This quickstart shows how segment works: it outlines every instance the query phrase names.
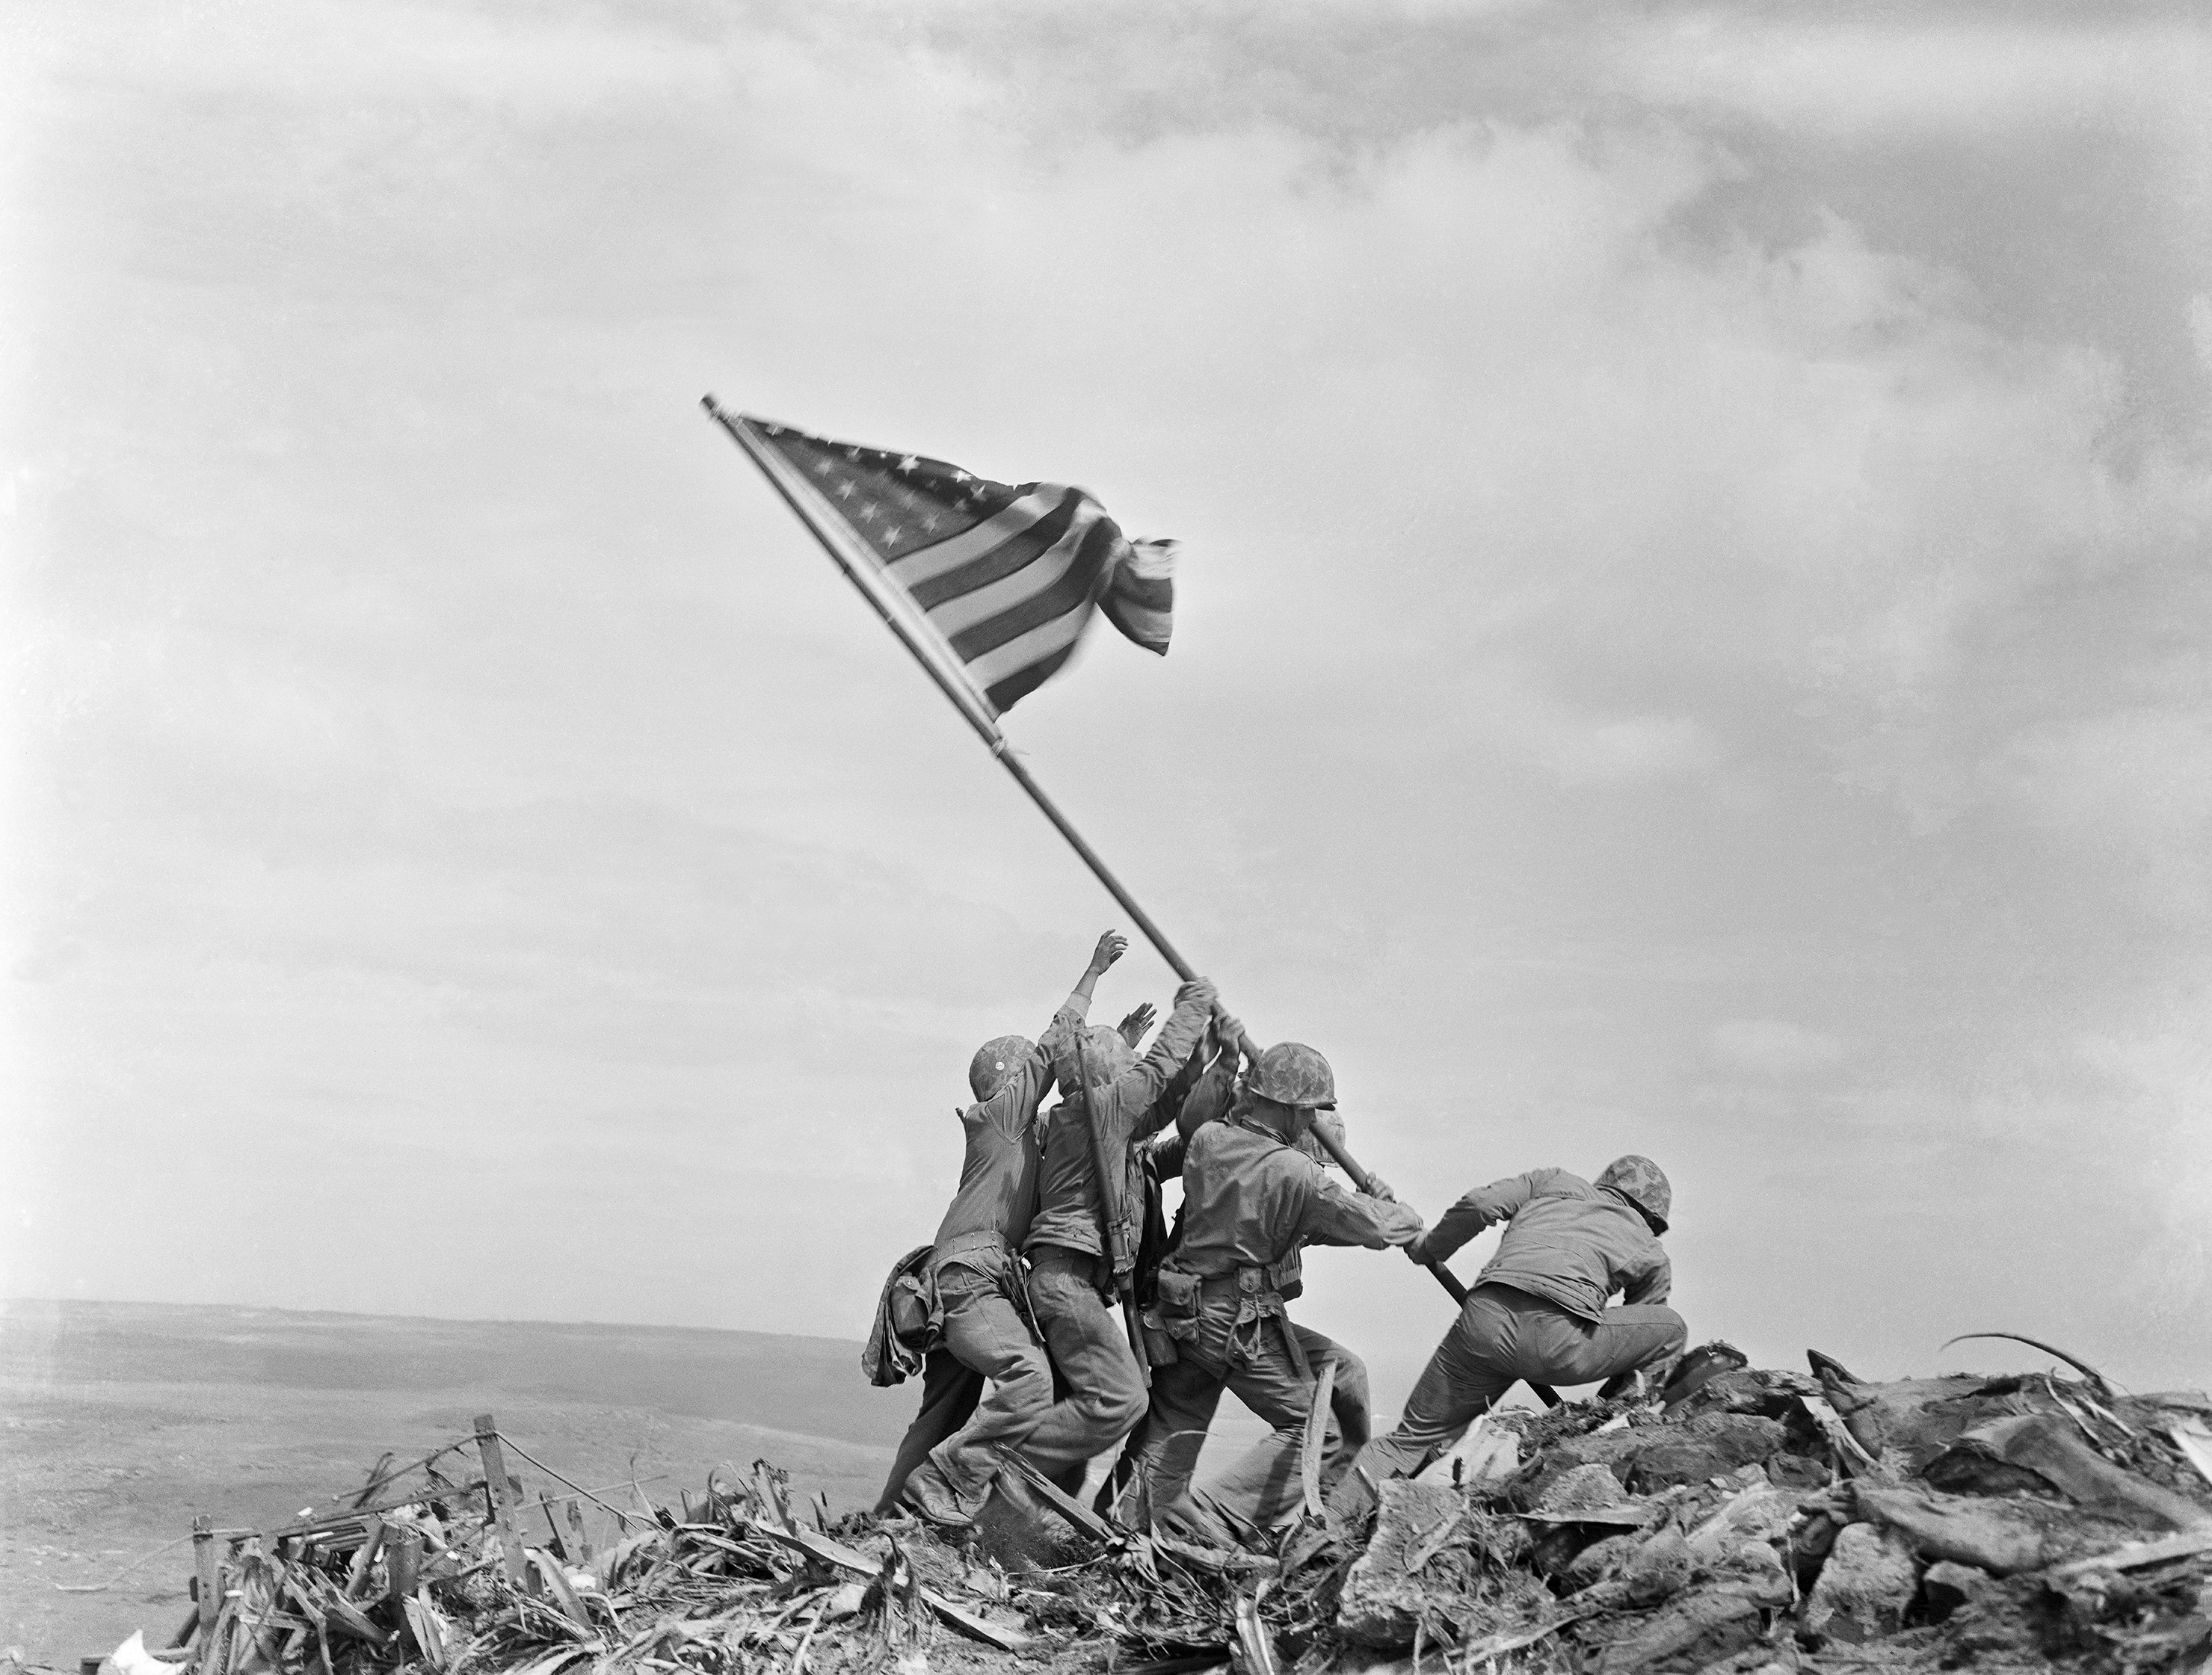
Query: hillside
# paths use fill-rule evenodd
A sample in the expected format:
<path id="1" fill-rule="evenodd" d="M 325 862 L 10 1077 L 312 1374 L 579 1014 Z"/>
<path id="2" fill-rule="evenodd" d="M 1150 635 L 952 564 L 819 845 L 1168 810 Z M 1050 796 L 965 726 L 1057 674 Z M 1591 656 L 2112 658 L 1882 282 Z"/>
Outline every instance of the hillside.
<path id="1" fill-rule="evenodd" d="M 718 1460 L 772 1456 L 805 1491 L 824 1490 L 839 1510 L 871 1502 L 915 1398 L 909 1389 L 873 1390 L 860 1375 L 854 1342 L 747 1332 L 526 1322 L 473 1322 L 222 1308 L 17 1301 L 0 1307 L 0 1638 L 58 1663 L 109 1648 L 137 1626 L 169 1628 L 185 1611 L 185 1550 L 155 1558 L 106 1593 L 69 1594 L 52 1586 L 102 1581 L 137 1554 L 186 1532 L 198 1512 L 224 1526 L 270 1525 L 358 1482 L 386 1447 L 416 1452 L 468 1429 L 472 1415 L 489 1410 L 535 1453 L 592 1485 L 669 1473 L 647 1492 L 667 1500 Z"/>

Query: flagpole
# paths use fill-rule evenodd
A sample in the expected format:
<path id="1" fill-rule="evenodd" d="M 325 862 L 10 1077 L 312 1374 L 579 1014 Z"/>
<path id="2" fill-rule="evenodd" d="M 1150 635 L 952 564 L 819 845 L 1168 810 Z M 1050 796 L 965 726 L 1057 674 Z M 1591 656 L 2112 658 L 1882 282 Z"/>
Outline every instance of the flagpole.
<path id="1" fill-rule="evenodd" d="M 842 573 L 985 743 L 994 757 L 1061 834 L 1178 977 L 1186 983 L 1195 980 L 1194 969 L 1017 756 L 995 719 L 980 707 L 966 680 L 946 671 L 902 611 L 879 591 L 874 578 L 860 567 L 869 561 L 849 554 L 784 482 L 759 445 L 709 394 L 702 398 L 702 406 L 751 460 Z M 1311 1131 L 1361 1193 L 1372 1194 L 1373 1179 L 1331 1135 L 1316 1127 Z M 1440 1263 L 1424 1264 L 1456 1302 L 1465 1302 L 1468 1291 Z M 1261 1050 L 1249 1032 L 1241 1029 L 1237 1047 L 1245 1057 L 1256 1060 Z"/>

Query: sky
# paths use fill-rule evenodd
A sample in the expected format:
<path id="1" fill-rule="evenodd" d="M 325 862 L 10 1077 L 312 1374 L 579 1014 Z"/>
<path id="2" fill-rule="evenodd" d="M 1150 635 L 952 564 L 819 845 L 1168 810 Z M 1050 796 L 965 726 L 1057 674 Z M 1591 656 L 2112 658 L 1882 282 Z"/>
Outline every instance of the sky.
<path id="1" fill-rule="evenodd" d="M 0 22 L 0 443 L 5 470 L 0 1290 L 14 1294 L 863 1333 L 885 1268 L 930 1235 L 957 1174 L 966 1060 L 985 1037 L 1041 1029 L 1117 912 L 697 406 L 700 398 L 1000 478 L 1081 482 L 1133 533 L 1182 541 L 1173 652 L 1160 661 L 1103 632 L 1006 724 L 1030 768 L 1259 1037 L 1309 1041 L 1333 1061 L 1353 1150 L 1428 1216 L 1492 1179 L 1648 1153 L 1674 1181 L 1676 1299 L 1692 1329 L 1787 1367 L 1816 1347 L 1872 1376 L 2046 1363 L 2030 1350 L 1943 1340 L 1994 1329 L 2045 1338 L 2137 1389 L 2212 1381 L 2212 31 L 2188 4 L 1469 4 L 532 3 L 24 3 Z M 1316 1254 L 1298 1314 L 1365 1356 L 1392 1410 L 1449 1318 L 1432 1283 L 1393 1253 Z M 1167 967 L 1139 944 L 1099 987 L 1102 1015 L 1170 997 Z"/>

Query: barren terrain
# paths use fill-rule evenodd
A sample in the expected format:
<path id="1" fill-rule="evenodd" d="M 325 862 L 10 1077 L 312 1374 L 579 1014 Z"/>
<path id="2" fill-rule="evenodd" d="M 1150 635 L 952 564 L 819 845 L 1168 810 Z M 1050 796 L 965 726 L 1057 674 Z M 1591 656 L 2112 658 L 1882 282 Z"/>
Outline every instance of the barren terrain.
<path id="1" fill-rule="evenodd" d="M 472 1416 L 489 1410 L 531 1452 L 593 1489 L 640 1474 L 655 1501 L 671 1501 L 717 1461 L 773 1458 L 804 1491 L 824 1490 L 838 1511 L 871 1502 L 916 1398 L 911 1387 L 873 1390 L 860 1374 L 854 1342 L 744 1332 L 542 1323 L 472 1322 L 143 1304 L 10 1301 L 0 1305 L 0 1639 L 58 1666 L 108 1650 L 136 1627 L 166 1635 L 185 1615 L 189 1547 L 157 1556 L 103 1593 L 62 1593 L 54 1585 L 99 1583 L 146 1550 L 188 1533 L 194 1514 L 209 1513 L 219 1526 L 268 1526 L 361 1484 L 367 1466 L 388 1447 L 410 1460 L 470 1429 Z M 516 1462 L 531 1492 L 558 1486 Z"/>

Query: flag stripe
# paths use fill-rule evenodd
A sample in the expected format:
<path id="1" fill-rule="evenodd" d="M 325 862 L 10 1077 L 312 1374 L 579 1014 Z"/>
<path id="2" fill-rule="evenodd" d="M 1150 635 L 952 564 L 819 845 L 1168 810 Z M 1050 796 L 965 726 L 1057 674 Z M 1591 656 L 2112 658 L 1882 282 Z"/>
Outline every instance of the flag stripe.
<path id="1" fill-rule="evenodd" d="M 981 725 L 1065 666 L 1097 610 L 1135 643 L 1164 654 L 1172 627 L 1174 543 L 1131 541 L 1085 491 L 1057 482 L 1010 485 L 979 477 L 939 460 L 834 440 L 768 422 L 740 418 L 735 431 L 861 589 L 964 707 L 988 713 Z"/>
<path id="2" fill-rule="evenodd" d="M 1102 516 L 1095 504 L 1085 502 L 1070 509 L 1070 519 L 1051 545 L 1025 559 L 1019 568 L 985 586 L 931 608 L 927 613 L 931 623 L 957 646 L 963 632 L 990 622 L 1048 594 L 1077 562 L 1091 530 Z"/>
<path id="3" fill-rule="evenodd" d="M 885 565 L 886 573 L 910 591 L 988 554 L 1001 541 L 1018 533 L 1053 511 L 1070 492 L 1060 485 L 1039 484 L 1030 492 L 992 517 L 939 543 L 914 550 Z"/>
<path id="4" fill-rule="evenodd" d="M 988 691 L 1017 676 L 1034 664 L 1048 658 L 1063 660 L 1085 628 L 1086 612 L 1066 612 L 1054 617 L 969 662 L 968 670 L 972 678 Z"/>
<path id="5" fill-rule="evenodd" d="M 1111 520 L 1102 516 L 1089 526 L 1066 572 L 1047 590 L 951 638 L 955 655 L 969 664 L 1039 625 L 1066 614 L 1073 614 L 1079 629 L 1097 593 L 1107 557 L 1121 542 L 1120 531 Z"/>
<path id="6" fill-rule="evenodd" d="M 1072 644 L 1027 666 L 1016 674 L 1000 681 L 988 689 L 988 701 L 1000 713 L 1049 678 L 1066 662 L 1073 649 Z"/>
<path id="7" fill-rule="evenodd" d="M 1044 517 L 1000 543 L 994 550 L 930 581 L 909 588 L 918 605 L 927 611 L 997 585 L 1025 568 L 1056 546 L 1064 538 L 1073 521 L 1089 502 L 1072 492 L 1066 500 Z"/>

